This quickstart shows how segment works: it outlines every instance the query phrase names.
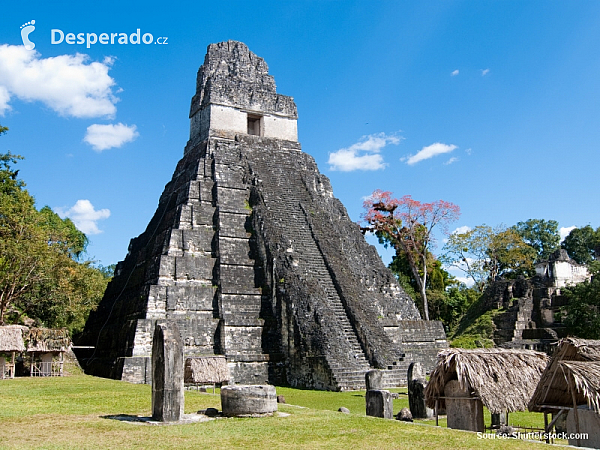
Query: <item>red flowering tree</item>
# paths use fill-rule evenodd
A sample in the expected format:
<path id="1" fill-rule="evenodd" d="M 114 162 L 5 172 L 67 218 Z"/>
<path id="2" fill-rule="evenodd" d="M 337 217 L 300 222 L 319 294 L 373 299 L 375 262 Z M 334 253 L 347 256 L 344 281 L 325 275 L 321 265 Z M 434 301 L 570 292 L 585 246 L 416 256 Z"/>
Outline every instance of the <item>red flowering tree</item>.
<path id="1" fill-rule="evenodd" d="M 362 216 L 367 225 L 361 228 L 363 232 L 373 232 L 382 242 L 393 246 L 397 255 L 405 254 L 422 298 L 425 320 L 429 320 L 428 305 L 426 292 L 428 255 L 435 242 L 433 231 L 436 227 L 446 234 L 448 233 L 448 224 L 458 219 L 460 215 L 460 208 L 455 204 L 441 200 L 430 203 L 422 203 L 413 199 L 408 195 L 398 199 L 392 197 L 392 192 L 376 190 L 364 203 L 365 212 Z M 429 263 L 435 261 L 429 257 Z"/>

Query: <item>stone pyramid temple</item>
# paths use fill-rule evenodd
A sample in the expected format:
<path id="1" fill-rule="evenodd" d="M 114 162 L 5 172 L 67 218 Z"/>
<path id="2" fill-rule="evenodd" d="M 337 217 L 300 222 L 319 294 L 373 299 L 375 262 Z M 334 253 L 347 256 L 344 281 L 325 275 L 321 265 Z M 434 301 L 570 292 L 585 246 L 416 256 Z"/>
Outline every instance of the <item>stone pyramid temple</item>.
<path id="1" fill-rule="evenodd" d="M 233 383 L 252 384 L 268 383 L 332 390 L 364 388 L 364 372 L 373 368 L 385 369 L 384 383 L 389 386 L 404 383 L 409 362 L 418 361 L 429 371 L 434 366 L 437 350 L 447 346 L 441 322 L 422 321 L 413 300 L 404 293 L 373 247 L 367 243 L 339 200 L 334 197 L 328 178 L 320 173 L 313 158 L 302 151 L 297 138 L 297 110 L 293 98 L 276 93 L 275 83 L 264 60 L 252 53 L 244 43 L 230 41 L 209 45 L 204 63 L 199 70 L 190 112 L 190 138 L 170 182 L 166 186 L 146 231 L 131 241 L 126 259 L 119 263 L 99 307 L 90 316 L 78 345 L 95 347 L 79 357 L 89 374 L 143 383 L 149 382 L 152 335 L 156 319 L 174 319 L 183 337 L 186 356 L 225 355 Z"/>

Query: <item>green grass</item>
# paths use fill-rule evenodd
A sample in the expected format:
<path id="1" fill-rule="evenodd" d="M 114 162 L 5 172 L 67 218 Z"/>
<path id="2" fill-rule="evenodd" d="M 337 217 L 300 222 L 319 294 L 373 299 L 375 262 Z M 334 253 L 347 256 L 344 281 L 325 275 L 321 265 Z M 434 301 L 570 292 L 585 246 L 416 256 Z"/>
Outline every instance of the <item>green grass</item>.
<path id="1" fill-rule="evenodd" d="M 536 444 L 517 441 L 478 440 L 476 434 L 416 423 L 412 424 L 364 416 L 364 392 L 324 392 L 277 387 L 278 394 L 284 395 L 287 403 L 279 405 L 279 411 L 291 414 L 287 417 L 272 417 L 257 419 L 219 419 L 208 422 L 183 425 L 155 426 L 117 421 L 106 417 L 121 414 L 149 416 L 151 411 L 151 391 L 149 386 L 133 384 L 81 375 L 59 378 L 24 378 L 0 381 L 0 448 L 87 449 L 122 448 L 126 449 L 245 448 L 344 448 L 420 448 L 433 449 L 456 448 L 529 448 Z M 209 407 L 220 408 L 220 397 L 211 393 L 186 391 L 185 413 L 190 413 Z M 408 404 L 407 395 L 400 395 L 394 406 L 395 412 Z M 341 405 L 350 409 L 350 416 L 336 412 Z"/>

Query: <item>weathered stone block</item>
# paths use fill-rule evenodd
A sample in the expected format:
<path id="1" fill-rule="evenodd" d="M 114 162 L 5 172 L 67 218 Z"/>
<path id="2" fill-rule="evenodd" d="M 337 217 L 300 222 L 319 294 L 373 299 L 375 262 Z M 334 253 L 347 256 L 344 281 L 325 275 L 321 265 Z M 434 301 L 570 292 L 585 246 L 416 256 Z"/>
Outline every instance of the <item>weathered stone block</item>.
<path id="1" fill-rule="evenodd" d="M 376 417 L 391 419 L 393 418 L 393 399 L 391 393 L 386 390 L 370 390 L 366 392 L 366 415 Z"/>
<path id="2" fill-rule="evenodd" d="M 260 293 L 260 290 L 256 290 L 255 279 L 255 270 L 253 267 L 221 264 L 219 268 L 221 285 L 221 290 L 223 293 L 240 294 L 253 294 Z"/>
<path id="3" fill-rule="evenodd" d="M 225 354 L 232 355 L 239 353 L 262 353 L 261 340 L 260 338 L 263 330 L 262 326 L 232 326 L 228 325 L 223 327 L 223 335 L 222 340 L 224 343 Z"/>
<path id="4" fill-rule="evenodd" d="M 370 370 L 365 373 L 365 379 L 366 387 L 367 391 L 372 390 L 378 390 L 383 388 L 384 380 L 383 381 L 384 375 L 383 371 L 379 370 Z"/>
<path id="5" fill-rule="evenodd" d="M 423 373 L 421 364 L 417 362 L 413 362 L 409 366 L 407 374 L 409 403 L 410 411 L 413 418 L 430 418 L 434 416 L 434 411 L 426 406 L 424 391 L 427 383 Z"/>
<path id="6" fill-rule="evenodd" d="M 213 311 L 214 305 L 216 287 L 208 286 L 168 286 L 166 289 L 166 307 L 167 311 Z"/>
<path id="7" fill-rule="evenodd" d="M 182 230 L 181 247 L 183 251 L 195 253 L 196 252 L 206 252 L 210 253 L 212 249 L 212 244 L 214 233 L 212 227 L 199 227 L 192 230 Z"/>
<path id="8" fill-rule="evenodd" d="M 235 189 L 217 186 L 217 195 L 219 210 L 224 212 L 237 213 L 248 213 L 250 212 L 248 204 L 249 192 L 245 189 Z"/>
<path id="9" fill-rule="evenodd" d="M 239 265 L 254 266 L 254 261 L 250 259 L 250 246 L 248 238 L 238 238 L 220 237 L 218 243 L 219 251 L 218 253 L 220 262 L 226 264 Z"/>
<path id="10" fill-rule="evenodd" d="M 229 359 L 228 365 L 231 377 L 231 382 L 236 383 L 269 384 L 269 363 L 264 361 L 265 355 L 255 355 L 258 357 L 262 357 L 264 359 L 260 361 L 247 359 L 245 357 L 243 361 L 235 361 L 237 355 L 227 359 Z"/>
<path id="11" fill-rule="evenodd" d="M 219 237 L 233 237 L 246 238 L 250 237 L 251 229 L 249 213 L 251 211 L 246 210 L 242 213 L 230 213 L 219 210 L 218 215 L 218 231 Z"/>
<path id="12" fill-rule="evenodd" d="M 181 257 L 175 257 L 175 280 L 204 280 L 211 281 L 215 263 L 215 259 L 209 257 L 196 255 L 185 254 Z"/>
<path id="13" fill-rule="evenodd" d="M 177 421 L 181 419 L 184 409 L 184 373 L 183 342 L 177 326 L 172 321 L 157 321 L 154 332 L 152 352 L 152 416 L 153 420 L 165 422 Z"/>
<path id="14" fill-rule="evenodd" d="M 221 387 L 221 402 L 223 415 L 228 416 L 245 416 L 257 414 L 271 414 L 277 410 L 277 397 L 275 387 L 270 385 L 232 385 Z"/>
<path id="15" fill-rule="evenodd" d="M 121 380 L 136 384 L 146 384 L 150 383 L 152 375 L 151 372 L 151 361 L 150 357 L 122 357 L 123 370 Z"/>
<path id="16" fill-rule="evenodd" d="M 470 390 L 466 387 L 461 387 L 458 380 L 452 380 L 446 383 L 444 393 L 446 401 L 447 426 L 450 428 L 483 432 L 484 428 L 483 405 L 480 399 L 474 398 L 470 395 Z"/>

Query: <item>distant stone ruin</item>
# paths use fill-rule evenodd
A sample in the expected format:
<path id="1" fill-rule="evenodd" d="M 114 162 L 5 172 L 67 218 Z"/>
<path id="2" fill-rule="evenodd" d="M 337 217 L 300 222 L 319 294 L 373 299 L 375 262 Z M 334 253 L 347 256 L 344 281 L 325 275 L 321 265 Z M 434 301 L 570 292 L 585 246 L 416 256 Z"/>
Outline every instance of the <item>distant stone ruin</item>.
<path id="1" fill-rule="evenodd" d="M 570 258 L 565 249 L 559 249 L 553 253 L 549 259 L 536 263 L 536 276 L 529 279 L 522 278 L 494 281 L 484 292 L 483 310 L 502 309 L 501 313 L 496 314 L 493 318 L 495 329 L 493 338 L 496 345 L 509 348 L 530 349 L 550 353 L 559 339 L 567 336 L 568 331 L 562 322 L 561 308 L 567 305 L 567 299 L 561 292 L 561 288 L 589 280 L 591 276 L 584 265 L 580 265 Z"/>
<path id="2" fill-rule="evenodd" d="M 420 361 L 428 372 L 435 366 L 437 350 L 447 346 L 441 322 L 423 321 L 411 298 L 404 293 L 373 247 L 367 243 L 339 200 L 334 197 L 328 177 L 320 174 L 313 158 L 302 151 L 297 139 L 297 110 L 293 99 L 276 93 L 275 83 L 264 60 L 253 53 L 243 43 L 231 41 L 209 45 L 204 63 L 198 71 L 196 93 L 191 101 L 189 142 L 170 182 L 165 187 L 156 212 L 145 232 L 131 241 L 126 259 L 117 265 L 115 276 L 97 310 L 91 314 L 79 344 L 97 347 L 86 355 L 79 353 L 87 373 L 141 383 L 149 381 L 152 336 L 156 320 L 174 319 L 183 337 L 185 356 L 225 355 L 233 383 L 256 384 L 284 384 L 321 389 L 352 389 L 365 387 L 365 372 L 373 368 L 385 369 L 386 387 L 405 383 L 408 361 Z"/>

